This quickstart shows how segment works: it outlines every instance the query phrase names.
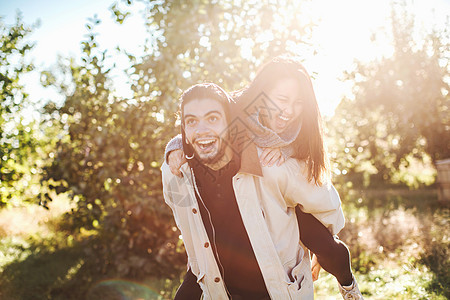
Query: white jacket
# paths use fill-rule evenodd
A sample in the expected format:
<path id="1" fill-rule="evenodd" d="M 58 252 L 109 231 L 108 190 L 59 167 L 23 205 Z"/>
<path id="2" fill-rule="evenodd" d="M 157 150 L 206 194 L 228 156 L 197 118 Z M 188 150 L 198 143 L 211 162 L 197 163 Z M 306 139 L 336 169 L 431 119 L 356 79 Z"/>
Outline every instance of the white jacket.
<path id="1" fill-rule="evenodd" d="M 287 160 L 283 165 L 261 168 L 255 147 L 249 146 L 242 153 L 240 170 L 233 178 L 233 185 L 239 209 L 269 294 L 272 299 L 313 299 L 313 285 L 309 255 L 309 251 L 301 244 L 294 207 L 300 203 L 304 212 L 311 213 L 336 235 L 344 226 L 344 218 L 338 194 L 331 184 L 320 187 L 308 182 L 305 175 L 306 170 L 305 165 L 292 158 Z M 171 207 L 177 225 L 181 232 L 188 257 L 188 264 L 202 289 L 204 299 L 229 299 L 203 223 L 194 190 L 194 177 L 186 163 L 181 168 L 182 178 L 173 175 L 165 162 L 162 167 L 163 191 L 166 203 Z"/>

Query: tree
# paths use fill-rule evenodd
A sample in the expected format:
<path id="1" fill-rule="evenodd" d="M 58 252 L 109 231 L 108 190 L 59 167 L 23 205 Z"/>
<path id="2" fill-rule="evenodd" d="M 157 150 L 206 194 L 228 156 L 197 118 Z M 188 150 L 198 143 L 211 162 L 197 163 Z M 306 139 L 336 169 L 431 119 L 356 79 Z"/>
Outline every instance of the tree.
<path id="1" fill-rule="evenodd" d="M 161 124 L 154 118 L 150 104 L 115 98 L 112 94 L 113 89 L 108 74 L 110 70 L 105 65 L 107 51 L 101 51 L 96 41 L 94 28 L 101 20 L 93 19 L 87 25 L 89 32 L 86 40 L 82 42 L 82 62 L 79 66 L 71 59 L 64 71 L 72 81 L 71 83 L 56 82 L 54 77 L 48 72 L 43 75 L 47 84 L 56 84 L 66 96 L 65 104 L 59 109 L 50 103 L 47 107 L 47 111 L 56 110 L 64 121 L 61 125 L 67 127 L 68 135 L 59 142 L 53 163 L 46 171 L 46 179 L 57 193 L 70 192 L 77 207 L 65 217 L 72 232 L 94 231 L 91 239 L 85 240 L 86 261 L 99 277 L 141 277 L 145 275 L 152 275 L 158 277 L 172 277 L 179 274 L 184 258 L 178 245 L 178 235 L 173 229 L 172 217 L 162 198 L 159 165 L 155 160 L 160 157 L 160 153 L 154 153 L 155 149 L 162 151 L 165 142 L 157 139 Z"/>
<path id="2" fill-rule="evenodd" d="M 414 185 L 427 180 L 423 178 L 400 178 L 399 173 L 415 164 L 428 162 L 450 157 L 449 98 L 448 67 L 449 57 L 448 44 L 449 36 L 447 30 L 434 30 L 424 35 L 415 23 L 414 15 L 409 12 L 406 4 L 392 5 L 391 23 L 392 27 L 391 31 L 394 51 L 393 55 L 368 64 L 357 62 L 354 70 L 346 73 L 345 78 L 353 82 L 354 99 L 344 99 L 337 108 L 334 119 L 329 127 L 331 136 L 336 136 L 335 157 L 339 165 L 339 169 L 354 174 L 366 174 L 366 184 L 370 174 L 379 180 L 402 181 Z"/>
<path id="3" fill-rule="evenodd" d="M 37 137 L 36 123 L 31 120 L 27 120 L 23 114 L 24 109 L 32 105 L 28 100 L 28 95 L 25 91 L 20 81 L 24 74 L 34 69 L 33 64 L 27 60 L 27 54 L 33 48 L 33 43 L 25 40 L 32 31 L 32 27 L 23 24 L 20 14 L 17 14 L 15 25 L 6 25 L 0 17 L 0 146 L 0 207 L 13 203 L 17 205 L 26 200 L 33 202 L 35 195 L 29 192 L 30 184 L 38 182 L 35 175 L 39 172 L 40 166 L 37 160 L 37 149 L 40 144 Z"/>
<path id="4" fill-rule="evenodd" d="M 204 81 L 216 82 L 229 91 L 241 88 L 248 82 L 258 66 L 273 56 L 289 52 L 302 52 L 306 55 L 313 52 L 308 42 L 314 24 L 312 19 L 303 13 L 309 1 L 239 1 L 179 1 L 147 2 L 146 16 L 149 32 L 151 36 L 147 45 L 148 55 L 140 59 L 132 57 L 134 67 L 130 73 L 136 100 L 155 103 L 154 110 L 163 116 L 166 124 L 174 124 L 176 118 L 174 113 L 178 106 L 177 100 L 182 91 L 193 84 Z M 176 131 L 170 130 L 166 134 L 171 135 Z"/>

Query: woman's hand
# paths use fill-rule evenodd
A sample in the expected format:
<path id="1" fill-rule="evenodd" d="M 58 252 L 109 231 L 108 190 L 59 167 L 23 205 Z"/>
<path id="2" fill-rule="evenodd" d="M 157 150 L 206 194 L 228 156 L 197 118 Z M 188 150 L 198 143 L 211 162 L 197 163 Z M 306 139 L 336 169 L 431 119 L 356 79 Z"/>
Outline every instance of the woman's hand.
<path id="1" fill-rule="evenodd" d="M 167 158 L 167 162 L 171 171 L 175 176 L 182 177 L 182 174 L 180 170 L 181 166 L 187 161 L 182 150 L 178 149 L 170 152 Z"/>
<path id="2" fill-rule="evenodd" d="M 315 281 L 318 279 L 321 268 L 320 264 L 318 262 L 317 257 L 314 253 L 313 255 L 311 265 L 312 278 L 314 282 Z"/>
<path id="3" fill-rule="evenodd" d="M 261 153 L 260 160 L 262 166 L 273 166 L 278 160 L 277 166 L 279 166 L 285 162 L 285 160 L 284 156 L 283 156 L 280 148 L 263 148 L 263 152 Z"/>

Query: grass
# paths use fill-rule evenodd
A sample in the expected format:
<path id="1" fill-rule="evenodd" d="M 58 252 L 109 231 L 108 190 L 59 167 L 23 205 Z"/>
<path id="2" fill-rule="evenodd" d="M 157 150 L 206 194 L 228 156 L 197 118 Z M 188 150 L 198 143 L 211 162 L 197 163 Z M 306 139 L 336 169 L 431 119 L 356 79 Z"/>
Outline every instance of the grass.
<path id="1" fill-rule="evenodd" d="M 450 238 L 449 234 L 450 208 L 448 203 L 440 203 L 434 190 L 415 191 L 397 190 L 386 191 L 350 192 L 342 202 L 348 221 L 340 237 L 348 244 L 352 254 L 352 266 L 357 272 L 357 278 L 363 293 L 367 299 L 450 299 Z M 327 299 L 325 295 L 333 293 L 327 290 L 329 283 L 324 289 L 318 282 L 317 287 L 317 299 Z"/>
<path id="2" fill-rule="evenodd" d="M 445 296 L 436 294 L 428 290 L 428 286 L 432 281 L 433 273 L 424 266 L 413 266 L 399 262 L 394 262 L 388 259 L 366 274 L 358 273 L 356 275 L 359 287 L 365 299 L 372 299 L 376 300 L 387 299 L 402 299 L 406 300 L 413 299 L 421 299 L 425 300 L 432 299 L 447 299 Z M 337 299 L 339 294 L 337 283 L 334 277 L 329 274 L 322 272 L 319 279 L 315 285 L 315 298 L 320 300 L 333 299 Z"/>
<path id="3" fill-rule="evenodd" d="M 352 265 L 361 290 L 366 299 L 450 299 L 450 269 L 449 206 L 438 202 L 435 193 L 431 191 L 409 192 L 365 192 L 351 191 L 342 198 L 347 221 L 346 226 L 340 237 L 348 244 L 352 254 Z M 74 240 L 57 228 L 62 213 L 71 209 L 67 198 L 54 203 L 49 211 L 35 206 L 0 210 L 0 300 L 80 299 L 95 300 L 110 299 L 172 299 L 179 282 L 158 278 L 144 278 L 139 281 L 131 281 L 109 275 L 95 273 L 95 269 L 84 260 L 82 237 Z M 316 299 L 340 299 L 337 283 L 333 276 L 321 271 L 320 277 L 315 286 Z"/>
<path id="4" fill-rule="evenodd" d="M 4 267 L 14 262 L 20 262 L 30 255 L 32 250 L 31 244 L 35 241 L 51 239 L 55 236 L 54 223 L 58 221 L 59 216 L 66 211 L 70 209 L 70 203 L 68 199 L 61 198 L 59 202 L 51 203 L 51 209 L 47 210 L 42 207 L 36 205 L 32 205 L 17 207 L 10 207 L 0 210 L 0 271 L 3 271 Z M 41 245 L 45 248 L 45 242 Z"/>
<path id="5" fill-rule="evenodd" d="M 82 253 L 76 249 L 70 248 L 61 248 L 53 251 L 30 249 L 30 253 L 25 259 L 15 261 L 7 266 L 4 270 L 0 285 L 2 289 L 2 299 L 8 300 L 19 299 L 53 299 L 64 284 L 71 279 L 71 275 L 76 271 L 82 260 Z"/>

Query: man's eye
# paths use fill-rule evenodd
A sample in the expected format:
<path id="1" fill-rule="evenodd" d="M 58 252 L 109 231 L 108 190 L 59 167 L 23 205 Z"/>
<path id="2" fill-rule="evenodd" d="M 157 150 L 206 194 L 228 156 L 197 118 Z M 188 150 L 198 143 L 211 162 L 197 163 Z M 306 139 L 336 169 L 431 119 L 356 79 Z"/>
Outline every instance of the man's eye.
<path id="1" fill-rule="evenodd" d="M 195 125 L 196 121 L 195 119 L 189 119 L 187 120 L 186 121 L 186 125 L 191 126 Z"/>
<path id="2" fill-rule="evenodd" d="M 210 118 L 209 116 L 209 121 L 211 122 L 215 122 L 219 119 L 215 116 L 211 116 Z"/>

